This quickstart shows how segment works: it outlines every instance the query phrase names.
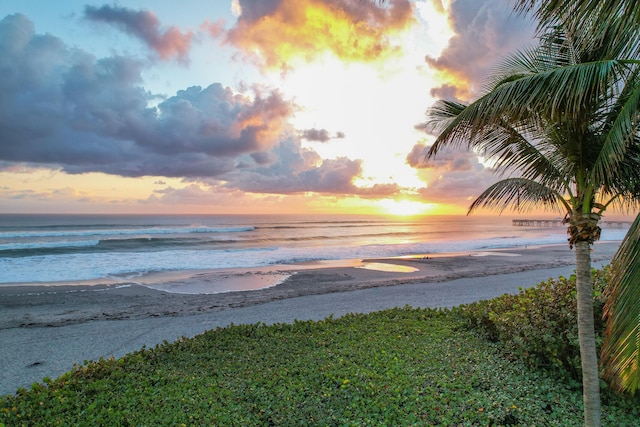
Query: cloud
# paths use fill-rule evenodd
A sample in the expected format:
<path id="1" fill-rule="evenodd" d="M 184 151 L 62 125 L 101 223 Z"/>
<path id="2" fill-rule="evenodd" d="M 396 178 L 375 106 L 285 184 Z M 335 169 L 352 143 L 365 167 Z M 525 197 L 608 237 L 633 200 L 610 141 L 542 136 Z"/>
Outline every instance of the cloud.
<path id="1" fill-rule="evenodd" d="M 161 201 L 166 204 L 185 205 L 209 205 L 215 197 L 215 193 L 209 191 L 201 185 L 193 183 L 183 188 L 177 189 L 173 187 L 169 187 L 161 190 L 155 190 L 150 198 L 143 202 L 145 204 Z"/>
<path id="2" fill-rule="evenodd" d="M 290 138 L 279 145 L 274 151 L 276 161 L 268 166 L 239 172 L 235 171 L 225 176 L 228 187 L 240 189 L 244 191 L 256 193 L 296 194 L 308 192 L 313 192 L 323 194 L 346 194 L 367 197 L 389 196 L 397 193 L 401 189 L 395 184 L 380 184 L 365 188 L 354 186 L 353 181 L 360 177 L 362 172 L 362 160 L 354 160 L 343 157 L 332 159 L 321 159 L 315 151 L 300 147 L 300 141 L 294 138 Z"/>
<path id="3" fill-rule="evenodd" d="M 110 57 L 97 59 L 83 51 L 70 48 L 53 35 L 36 35 L 32 24 L 24 15 L 9 15 L 0 22 L 0 66 L 2 70 L 0 106 L 0 161 L 47 165 L 60 168 L 69 173 L 99 172 L 132 177 L 150 175 L 174 177 L 217 176 L 233 170 L 245 155 L 266 152 L 279 143 L 282 133 L 291 132 L 288 120 L 296 107 L 277 92 L 256 89 L 251 96 L 236 93 L 217 83 L 204 88 L 196 86 L 185 89 L 151 107 L 149 103 L 158 99 L 142 87 L 142 64 L 127 57 Z"/>
<path id="4" fill-rule="evenodd" d="M 217 83 L 206 87 L 192 86 L 163 99 L 143 89 L 141 63 L 125 57 L 96 58 L 80 50 L 71 48 L 53 35 L 37 35 L 32 24 L 24 15 L 11 15 L 0 21 L 0 68 L 5 73 L 0 82 L 0 136 L 0 166 L 6 168 L 40 165 L 73 174 L 98 172 L 129 177 L 151 176 L 184 178 L 192 182 L 212 182 L 229 192 L 239 190 L 261 193 L 284 194 L 315 192 L 326 194 L 353 194 L 365 197 L 386 196 L 400 191 L 397 185 L 390 184 L 361 188 L 352 183 L 362 174 L 362 161 L 342 158 L 324 160 L 313 150 L 302 146 L 300 134 L 288 122 L 298 108 L 276 91 L 254 88 L 252 95 L 237 93 Z M 343 137 L 342 132 L 331 136 L 326 130 L 309 129 L 301 133 L 317 140 Z"/>
<path id="5" fill-rule="evenodd" d="M 414 168 L 418 168 L 418 169 L 427 167 L 426 160 L 426 156 L 429 147 L 422 144 L 417 144 L 412 147 L 411 152 L 407 156 L 406 160 L 409 165 Z"/>
<path id="6" fill-rule="evenodd" d="M 122 7 L 105 5 L 98 7 L 87 5 L 84 11 L 84 17 L 91 21 L 109 24 L 142 41 L 159 55 L 160 59 L 167 60 L 175 58 L 182 62 L 188 62 L 188 54 L 193 37 L 193 32 L 182 33 L 178 28 L 172 26 L 165 29 L 161 29 L 161 23 L 153 12 L 147 11 L 137 11 Z M 211 30 L 216 29 L 217 25 L 212 25 Z"/>
<path id="7" fill-rule="evenodd" d="M 329 141 L 331 138 L 328 131 L 324 129 L 310 129 L 302 131 L 302 138 L 310 141 L 325 142 Z"/>
<path id="8" fill-rule="evenodd" d="M 426 155 L 430 147 L 422 144 L 416 144 L 407 157 L 407 163 L 414 168 L 419 169 L 421 177 L 427 182 L 427 186 L 419 190 L 420 195 L 429 202 L 464 204 L 470 205 L 471 201 L 497 180 L 494 170 L 481 163 L 475 153 L 471 151 L 459 151 L 447 148 L 442 149 L 435 158 L 426 159 Z"/>
<path id="9" fill-rule="evenodd" d="M 200 25 L 200 29 L 205 32 L 209 34 L 212 38 L 217 39 L 221 38 L 225 34 L 225 30 L 224 25 L 225 25 L 224 20 L 220 20 L 213 22 L 207 20 L 202 24 Z"/>
<path id="10" fill-rule="evenodd" d="M 430 90 L 431 97 L 439 99 L 445 99 L 450 100 L 459 99 L 467 97 L 467 93 L 466 82 L 464 87 L 458 87 L 452 84 L 445 84 L 438 87 L 435 87 Z"/>
<path id="11" fill-rule="evenodd" d="M 392 45 L 388 34 L 402 30 L 414 22 L 412 7 L 409 0 L 391 0 L 386 7 L 381 7 L 370 1 L 343 0 L 240 0 L 235 3 L 241 13 L 235 26 L 227 34 L 226 41 L 243 50 L 247 56 L 251 56 L 266 67 L 285 70 L 291 66 L 291 61 L 299 58 L 310 60 L 329 52 L 342 59 L 358 61 L 371 61 L 390 55 L 401 47 Z"/>
<path id="12" fill-rule="evenodd" d="M 345 138 L 345 134 L 342 132 L 337 132 L 334 136 L 330 135 L 326 129 L 307 129 L 302 131 L 301 137 L 309 141 L 322 142 L 327 142 L 332 139 L 340 139 Z"/>
<path id="13" fill-rule="evenodd" d="M 445 147 L 438 152 L 437 156 L 430 158 L 426 157 L 430 148 L 431 147 L 423 144 L 416 144 L 406 158 L 407 164 L 414 168 L 419 169 L 431 168 L 433 169 L 451 171 L 469 171 L 476 172 L 485 168 L 477 159 L 477 155 L 472 151 L 463 150 L 461 151 L 454 149 Z"/>
<path id="14" fill-rule="evenodd" d="M 181 188 L 169 187 L 165 189 L 156 191 L 148 198 L 139 202 L 141 208 L 150 207 L 155 211 L 157 206 L 170 207 L 174 210 L 177 206 L 182 212 L 186 209 L 209 213 L 240 212 L 254 210 L 257 202 L 260 206 L 261 212 L 282 212 L 287 196 L 266 194 L 262 195 L 249 194 L 238 190 L 226 188 L 222 184 L 193 183 Z"/>
<path id="15" fill-rule="evenodd" d="M 451 3 L 449 19 L 455 34 L 450 40 L 448 45 L 438 58 L 427 57 L 426 61 L 433 68 L 440 70 L 449 77 L 450 82 L 432 91 L 432 96 L 446 98 L 469 99 L 477 96 L 492 69 L 505 55 L 531 43 L 535 30 L 535 24 L 527 18 L 514 13 L 510 2 L 503 0 L 458 0 Z"/>
<path id="16" fill-rule="evenodd" d="M 430 67 L 439 71 L 444 82 L 440 87 L 436 87 L 431 90 L 431 97 L 445 99 L 472 100 L 481 94 L 485 82 L 496 65 L 507 55 L 532 43 L 535 31 L 535 23 L 512 12 L 512 4 L 505 0 L 458 0 L 450 4 L 449 11 L 449 22 L 455 34 L 438 58 L 427 57 L 426 61 Z M 418 174 L 428 185 L 418 191 L 427 202 L 434 202 L 470 205 L 473 200 L 498 179 L 492 169 L 484 165 L 473 151 L 457 150 L 447 148 L 439 151 L 437 157 L 424 161 L 429 146 L 418 144 L 409 153 L 406 160 L 409 165 L 419 170 Z M 423 124 L 416 127 L 424 130 Z"/>
<path id="17" fill-rule="evenodd" d="M 87 203 L 92 202 L 95 200 L 86 194 L 72 187 L 63 187 L 54 189 L 38 191 L 28 190 L 13 190 L 4 188 L 0 189 L 0 199 L 16 200 L 36 202 L 63 201 L 67 203 L 76 203 L 74 202 Z"/>

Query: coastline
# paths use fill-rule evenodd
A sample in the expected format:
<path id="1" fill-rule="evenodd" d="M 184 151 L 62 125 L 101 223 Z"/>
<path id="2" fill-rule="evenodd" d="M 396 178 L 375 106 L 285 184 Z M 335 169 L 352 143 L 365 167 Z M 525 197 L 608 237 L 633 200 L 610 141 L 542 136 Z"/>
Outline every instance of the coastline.
<path id="1" fill-rule="evenodd" d="M 352 291 L 361 289 L 417 283 L 437 283 L 462 278 L 472 278 L 574 265 L 574 253 L 563 244 L 539 247 L 503 249 L 464 253 L 377 259 L 330 261 L 281 266 L 258 267 L 244 270 L 205 270 L 157 273 L 131 281 L 84 284 L 33 284 L 0 286 L 0 308 L 3 312 L 0 329 L 31 327 L 53 327 L 102 320 L 139 319 L 154 316 L 180 316 L 260 304 L 276 300 L 320 294 Z M 591 258 L 594 265 L 609 262 L 620 242 L 600 242 L 595 245 Z M 223 289 L 227 286 L 236 287 L 243 282 L 248 290 L 211 292 L 206 289 Z"/>
<path id="2" fill-rule="evenodd" d="M 74 363 L 106 357 L 118 357 L 146 346 L 153 346 L 166 340 L 170 342 L 182 336 L 193 336 L 206 330 L 230 324 L 291 322 L 295 320 L 319 320 L 330 315 L 340 316 L 348 312 L 368 312 L 407 304 L 416 307 L 450 307 L 517 291 L 519 287 L 531 286 L 549 278 L 573 273 L 575 255 L 565 244 L 540 247 L 516 248 L 454 254 L 312 263 L 245 270 L 215 270 L 161 274 L 131 283 L 80 285 L 24 285 L 0 286 L 0 341 L 14 345 L 4 345 L 0 351 L 3 368 L 0 373 L 0 394 L 13 393 L 19 387 L 26 387 L 46 376 L 55 377 L 71 369 Z M 205 287 L 212 282 L 230 280 L 250 282 L 275 278 L 281 282 L 256 290 L 201 294 L 169 292 L 153 288 Z M 600 242 L 593 246 L 592 260 L 594 267 L 608 264 L 620 242 Z M 401 266 L 400 272 L 386 266 Z"/>

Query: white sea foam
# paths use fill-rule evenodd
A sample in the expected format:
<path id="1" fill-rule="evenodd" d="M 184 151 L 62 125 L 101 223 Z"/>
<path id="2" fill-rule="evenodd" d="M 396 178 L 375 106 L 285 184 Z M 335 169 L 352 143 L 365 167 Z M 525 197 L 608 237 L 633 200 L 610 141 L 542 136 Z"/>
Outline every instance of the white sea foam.
<path id="1" fill-rule="evenodd" d="M 53 237 L 57 238 L 64 237 L 107 236 L 126 236 L 149 235 L 197 234 L 198 233 L 231 233 L 251 231 L 255 228 L 250 226 L 244 227 L 217 227 L 195 226 L 187 227 L 144 227 L 128 228 L 84 229 L 76 230 L 72 229 L 56 230 L 16 231 L 0 231 L 0 239 L 21 238 L 34 238 Z"/>
<path id="2" fill-rule="evenodd" d="M 0 243 L 0 251 L 16 250 L 57 248 L 72 247 L 82 247 L 95 246 L 99 244 L 100 240 L 80 240 L 76 241 L 35 241 L 15 243 Z"/>

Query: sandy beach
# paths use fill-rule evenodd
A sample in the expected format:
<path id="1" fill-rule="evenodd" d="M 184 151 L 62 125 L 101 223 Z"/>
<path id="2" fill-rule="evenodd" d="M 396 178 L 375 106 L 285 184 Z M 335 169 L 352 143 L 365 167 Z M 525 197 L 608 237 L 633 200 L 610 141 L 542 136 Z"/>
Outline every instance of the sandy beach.
<path id="1" fill-rule="evenodd" d="M 331 315 L 340 316 L 350 312 L 369 312 L 398 306 L 429 307 L 450 307 L 517 291 L 519 287 L 528 287 L 548 278 L 572 274 L 575 254 L 564 245 L 442 255 L 438 256 L 344 261 L 239 270 L 218 270 L 172 273 L 143 277 L 133 282 L 110 283 L 0 286 L 0 361 L 0 394 L 14 393 L 20 387 L 27 387 L 46 376 L 54 378 L 71 369 L 74 364 L 103 357 L 120 357 L 130 352 L 182 337 L 191 337 L 209 329 L 235 324 L 262 322 L 268 324 L 310 319 L 318 320 Z M 595 266 L 608 264 L 619 244 L 606 242 L 594 245 L 592 260 Z M 219 292 L 228 286 L 237 289 L 240 282 L 250 290 Z"/>

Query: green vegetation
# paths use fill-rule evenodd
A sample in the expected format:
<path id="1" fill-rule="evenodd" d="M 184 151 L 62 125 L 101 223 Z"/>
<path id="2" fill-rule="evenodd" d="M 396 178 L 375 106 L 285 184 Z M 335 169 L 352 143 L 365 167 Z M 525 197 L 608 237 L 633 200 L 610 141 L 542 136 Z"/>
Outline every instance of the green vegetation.
<path id="1" fill-rule="evenodd" d="M 197 337 L 138 351 L 118 360 L 109 359 L 85 364 L 58 378 L 19 391 L 16 396 L 0 397 L 0 426 L 30 425 L 305 425 L 391 425 L 496 426 L 501 425 L 576 426 L 583 425 L 580 384 L 553 368 L 564 367 L 566 362 L 542 354 L 557 354 L 557 344 L 544 344 L 559 335 L 549 329 L 566 321 L 563 305 L 565 284 L 572 280 L 561 279 L 540 284 L 536 291 L 525 290 L 517 297 L 502 298 L 449 311 L 400 308 L 370 314 L 275 325 L 237 325 L 213 330 Z M 607 425 L 636 425 L 640 412 L 640 399 L 609 394 L 602 411 Z M 474 319 L 491 327 L 493 342 L 467 325 Z M 551 314 L 552 319 L 538 320 L 536 313 Z M 575 350 L 567 350 L 567 361 L 572 362 Z M 565 336 L 576 341 L 573 331 Z M 525 319 L 536 319 L 531 325 Z M 486 309 L 487 317 L 479 316 Z M 523 337 L 532 339 L 521 343 Z"/>
<path id="2" fill-rule="evenodd" d="M 427 128 L 439 135 L 426 154 L 431 159 L 442 149 L 464 147 L 481 155 L 493 165 L 500 180 L 490 186 L 472 202 L 469 213 L 483 207 L 501 211 L 511 208 L 522 213 L 537 207 L 563 214 L 570 247 L 575 247 L 576 261 L 577 319 L 583 390 L 585 425 L 591 427 L 601 426 L 600 374 L 592 300 L 590 247 L 600 239 L 600 218 L 607 210 L 634 211 L 640 203 L 640 33 L 639 29 L 640 8 L 637 1 L 557 0 L 516 0 L 515 10 L 532 13 L 538 20 L 538 44 L 532 48 L 521 49 L 502 60 L 490 77 L 482 94 L 470 103 L 441 99 L 428 112 Z M 638 341 L 640 308 L 637 274 L 640 252 L 637 235 L 632 237 L 627 253 L 613 259 L 619 274 L 613 281 L 615 290 L 607 306 L 608 323 L 603 361 L 607 378 L 619 389 L 634 392 L 640 385 Z"/>
<path id="3" fill-rule="evenodd" d="M 541 368 L 553 371 L 558 375 L 564 375 L 569 380 L 580 381 L 582 376 L 577 320 L 576 278 L 573 274 L 570 278 L 562 277 L 545 281 L 532 288 L 522 290 L 516 295 L 505 295 L 491 300 L 481 301 L 460 307 L 460 315 L 468 320 L 469 325 L 480 330 L 490 341 L 501 342 L 506 355 L 511 358 L 516 358 L 533 368 Z M 595 322 L 596 340 L 599 348 L 602 343 L 604 332 L 603 310 L 607 297 L 607 285 L 611 276 L 611 270 L 607 266 L 604 270 L 592 270 L 593 288 L 593 306 Z"/>

